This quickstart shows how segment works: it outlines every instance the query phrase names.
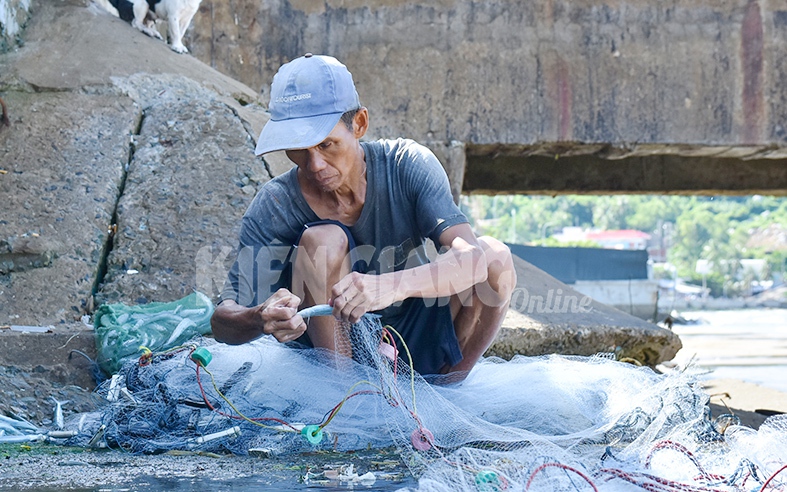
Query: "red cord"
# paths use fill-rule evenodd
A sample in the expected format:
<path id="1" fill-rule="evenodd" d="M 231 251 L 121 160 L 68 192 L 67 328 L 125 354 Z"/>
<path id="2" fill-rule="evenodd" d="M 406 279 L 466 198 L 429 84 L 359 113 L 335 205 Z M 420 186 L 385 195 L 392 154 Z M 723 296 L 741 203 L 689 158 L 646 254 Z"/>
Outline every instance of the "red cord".
<path id="1" fill-rule="evenodd" d="M 761 488 L 759 492 L 763 492 L 773 479 L 782 472 L 782 471 L 787 470 L 787 465 L 784 465 L 778 470 L 768 478 Z"/>
<path id="2" fill-rule="evenodd" d="M 664 449 L 673 449 L 682 453 L 692 462 L 701 474 L 701 477 L 707 480 L 722 481 L 726 480 L 726 477 L 718 475 L 710 474 L 704 470 L 700 463 L 688 448 L 679 443 L 670 440 L 666 440 L 658 443 L 653 447 L 650 453 L 646 458 L 645 467 L 650 468 L 652 456 L 657 450 Z"/>
<path id="3" fill-rule="evenodd" d="M 592 488 L 596 492 L 598 492 L 596 485 L 592 482 L 590 478 L 578 470 L 570 466 L 559 463 L 546 463 L 538 467 L 530 476 L 525 488 L 525 491 L 529 490 L 530 487 L 536 475 L 541 471 L 549 467 L 555 467 L 574 472 L 586 481 Z"/>
<path id="4" fill-rule="evenodd" d="M 653 475 L 641 473 L 631 473 L 618 469 L 601 469 L 598 473 L 606 473 L 629 482 L 646 490 L 653 492 L 662 492 L 666 490 L 670 491 L 675 490 L 687 492 L 725 492 L 723 490 L 695 486 L 667 479 Z M 642 481 L 638 481 L 637 478 L 644 478 L 652 481 L 656 483 L 647 483 Z"/>

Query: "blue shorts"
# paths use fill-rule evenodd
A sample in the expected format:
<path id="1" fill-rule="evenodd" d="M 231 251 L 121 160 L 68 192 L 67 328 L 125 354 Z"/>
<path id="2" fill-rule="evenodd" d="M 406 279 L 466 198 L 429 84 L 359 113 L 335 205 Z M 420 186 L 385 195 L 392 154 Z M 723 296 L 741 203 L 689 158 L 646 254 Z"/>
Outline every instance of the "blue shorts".
<path id="1" fill-rule="evenodd" d="M 453 366 L 460 362 L 463 358 L 455 332 L 449 303 L 444 299 L 407 298 L 395 309 L 386 309 L 381 319 L 382 325 L 390 325 L 402 336 L 413 359 L 413 368 L 421 375 L 439 374 L 445 366 Z M 347 234 L 351 257 L 351 270 L 365 274 L 367 266 L 363 260 L 359 260 L 355 255 L 356 243 L 348 227 L 340 222 L 332 220 L 322 220 L 304 225 L 304 230 L 313 226 L 330 224 L 339 226 Z M 400 358 L 407 362 L 407 355 L 400 339 L 394 335 Z M 305 332 L 296 342 L 312 347 L 311 341 Z M 300 235 L 287 257 L 286 265 L 291 265 L 292 256 L 300 240 Z M 290 290 L 292 285 L 291 268 L 287 268 L 287 281 Z"/>

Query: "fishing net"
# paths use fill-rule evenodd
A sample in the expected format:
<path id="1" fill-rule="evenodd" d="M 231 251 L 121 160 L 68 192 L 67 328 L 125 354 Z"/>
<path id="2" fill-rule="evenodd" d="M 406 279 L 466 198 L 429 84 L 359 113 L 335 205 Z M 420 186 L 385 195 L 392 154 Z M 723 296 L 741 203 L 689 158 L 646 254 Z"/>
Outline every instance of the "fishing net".
<path id="1" fill-rule="evenodd" d="M 419 482 L 419 490 L 521 491 L 526 490 L 628 490 L 669 491 L 754 490 L 769 484 L 784 487 L 777 474 L 787 461 L 787 417 L 774 415 L 757 431 L 737 425 L 735 417 L 710 415 L 707 397 L 695 378 L 686 372 L 661 375 L 648 368 L 618 362 L 610 355 L 587 357 L 548 356 L 482 360 L 462 382 L 426 380 L 412 370 L 408 350 L 393 327 L 383 327 L 375 316 L 367 315 L 358 323 L 341 327 L 339 338 L 353 358 L 320 349 L 293 348 L 266 337 L 237 347 L 198 337 L 179 347 L 146 354 L 123 365 L 119 372 L 96 390 L 105 404 L 95 412 L 74 416 L 65 426 L 78 432 L 67 444 L 116 448 L 136 453 L 155 453 L 178 449 L 246 454 L 255 449 L 276 455 L 321 449 L 343 451 L 394 446 Z"/>

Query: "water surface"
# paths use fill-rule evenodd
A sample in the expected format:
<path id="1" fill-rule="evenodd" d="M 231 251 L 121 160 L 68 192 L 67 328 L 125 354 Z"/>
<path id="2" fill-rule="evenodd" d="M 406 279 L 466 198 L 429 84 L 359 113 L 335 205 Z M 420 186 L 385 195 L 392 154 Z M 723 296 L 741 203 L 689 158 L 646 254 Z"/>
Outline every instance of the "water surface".
<path id="1" fill-rule="evenodd" d="M 697 319 L 703 323 L 688 325 L 674 325 L 673 330 L 681 339 L 683 346 L 675 358 L 675 362 L 684 363 L 693 358 L 700 366 L 712 371 L 709 376 L 720 379 L 733 378 L 760 385 L 787 393 L 787 309 L 749 309 L 745 310 L 707 311 L 681 312 L 686 319 Z"/>

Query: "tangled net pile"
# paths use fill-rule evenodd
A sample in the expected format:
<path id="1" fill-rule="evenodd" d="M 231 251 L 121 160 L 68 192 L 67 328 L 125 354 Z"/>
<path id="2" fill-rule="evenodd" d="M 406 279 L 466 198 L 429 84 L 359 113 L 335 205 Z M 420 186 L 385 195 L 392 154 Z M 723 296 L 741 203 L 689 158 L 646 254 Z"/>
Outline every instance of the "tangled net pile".
<path id="1" fill-rule="evenodd" d="M 75 416 L 67 425 L 80 431 L 68 444 L 119 448 L 140 454 L 182 449 L 244 454 L 257 447 L 278 455 L 320 449 L 341 451 L 395 446 L 423 490 L 465 490 L 494 491 L 555 490 L 740 491 L 785 489 L 787 461 L 787 415 L 771 416 L 758 431 L 738 425 L 734 416 L 710 416 L 707 396 L 692 377 L 684 373 L 660 375 L 650 369 L 617 362 L 610 357 L 517 357 L 511 361 L 487 358 L 479 363 L 462 383 L 432 384 L 410 369 L 409 353 L 393 327 L 383 327 L 375 317 L 367 314 L 358 324 L 345 327 L 353 359 L 318 349 L 292 349 L 266 337 L 241 346 L 227 346 L 206 338 L 160 353 L 149 353 L 123 366 L 119 373 L 96 390 L 107 403 L 96 412 Z M 381 342 L 397 346 L 393 359 L 381 349 Z"/>

